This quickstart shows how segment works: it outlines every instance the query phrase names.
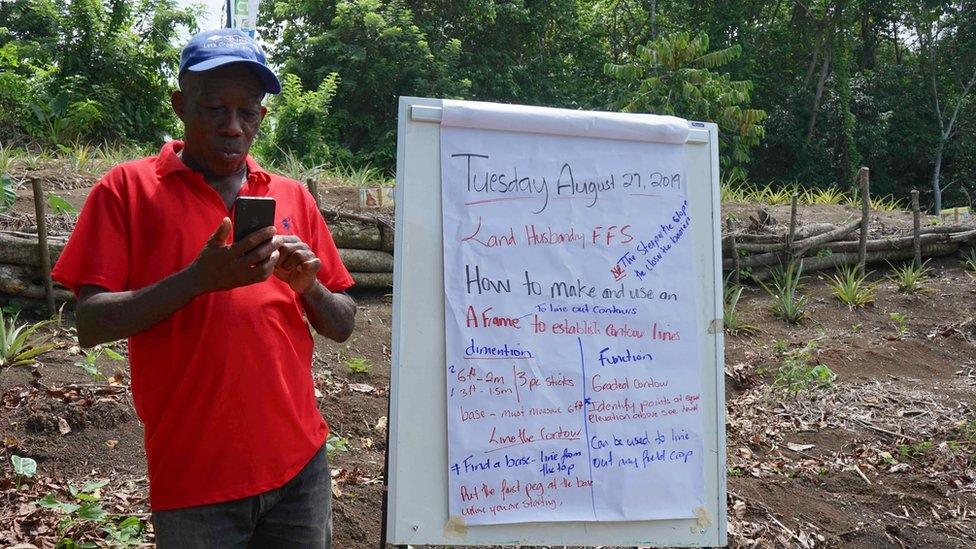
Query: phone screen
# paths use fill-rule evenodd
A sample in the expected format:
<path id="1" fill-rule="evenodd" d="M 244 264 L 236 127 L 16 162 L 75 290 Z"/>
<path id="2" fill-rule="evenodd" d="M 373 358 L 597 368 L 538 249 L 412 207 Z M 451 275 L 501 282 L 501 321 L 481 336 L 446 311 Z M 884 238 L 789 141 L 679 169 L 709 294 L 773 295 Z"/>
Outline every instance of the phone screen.
<path id="1" fill-rule="evenodd" d="M 234 242 L 238 242 L 250 234 L 263 228 L 273 225 L 275 217 L 275 200 L 270 197 L 238 197 L 235 202 L 234 211 Z"/>

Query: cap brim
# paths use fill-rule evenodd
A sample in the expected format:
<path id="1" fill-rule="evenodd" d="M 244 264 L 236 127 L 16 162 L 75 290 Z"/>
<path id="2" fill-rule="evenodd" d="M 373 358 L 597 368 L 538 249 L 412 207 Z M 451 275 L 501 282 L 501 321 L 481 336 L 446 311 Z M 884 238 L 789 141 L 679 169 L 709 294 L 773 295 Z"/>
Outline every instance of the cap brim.
<path id="1" fill-rule="evenodd" d="M 264 88 L 267 93 L 276 94 L 280 93 L 281 89 L 281 85 L 279 80 L 273 71 L 266 66 L 256 61 L 242 59 L 234 56 L 218 56 L 185 68 L 185 70 L 199 73 L 214 69 L 222 66 L 237 63 L 245 64 L 252 68 L 260 80 Z"/>

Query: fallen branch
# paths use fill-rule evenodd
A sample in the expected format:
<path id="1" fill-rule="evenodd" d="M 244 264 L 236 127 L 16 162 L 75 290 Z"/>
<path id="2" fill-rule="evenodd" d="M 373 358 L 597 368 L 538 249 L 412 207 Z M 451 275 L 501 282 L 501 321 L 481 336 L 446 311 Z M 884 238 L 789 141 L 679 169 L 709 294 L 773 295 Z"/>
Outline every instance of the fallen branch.
<path id="1" fill-rule="evenodd" d="M 804 271 L 808 272 L 858 264 L 858 255 L 856 251 L 849 253 L 836 253 L 824 256 L 802 258 Z M 865 256 L 865 263 L 873 263 L 885 261 L 892 262 L 914 257 L 913 250 L 909 247 L 892 250 L 872 251 L 867 252 Z M 960 245 L 954 242 L 930 244 L 922 247 L 922 257 L 933 257 L 952 254 L 958 251 Z M 768 268 L 753 270 L 752 277 L 759 280 L 766 280 L 772 274 Z"/>

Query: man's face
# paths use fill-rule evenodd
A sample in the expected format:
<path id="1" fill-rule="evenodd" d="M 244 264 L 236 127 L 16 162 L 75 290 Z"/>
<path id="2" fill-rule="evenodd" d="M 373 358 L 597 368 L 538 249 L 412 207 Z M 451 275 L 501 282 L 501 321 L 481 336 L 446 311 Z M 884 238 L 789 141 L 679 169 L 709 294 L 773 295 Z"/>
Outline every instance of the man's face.
<path id="1" fill-rule="evenodd" d="M 261 103 L 265 93 L 258 78 L 244 64 L 231 64 L 200 73 L 187 72 L 181 82 L 181 90 L 173 93 L 171 101 L 174 110 L 185 125 L 185 147 L 183 153 L 184 160 L 207 175 L 221 177 L 232 175 L 244 169 L 247 154 L 267 110 Z"/>

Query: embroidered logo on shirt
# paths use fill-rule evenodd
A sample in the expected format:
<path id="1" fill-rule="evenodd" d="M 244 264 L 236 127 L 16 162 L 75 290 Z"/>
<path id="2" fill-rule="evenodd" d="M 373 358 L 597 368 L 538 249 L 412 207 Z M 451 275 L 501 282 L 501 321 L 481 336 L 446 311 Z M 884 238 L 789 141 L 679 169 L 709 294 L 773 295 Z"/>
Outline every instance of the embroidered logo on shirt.
<path id="1" fill-rule="evenodd" d="M 291 226 L 292 223 L 290 217 L 284 217 L 281 221 L 281 223 L 285 232 L 290 233 L 292 229 Z"/>

